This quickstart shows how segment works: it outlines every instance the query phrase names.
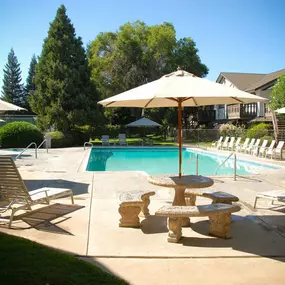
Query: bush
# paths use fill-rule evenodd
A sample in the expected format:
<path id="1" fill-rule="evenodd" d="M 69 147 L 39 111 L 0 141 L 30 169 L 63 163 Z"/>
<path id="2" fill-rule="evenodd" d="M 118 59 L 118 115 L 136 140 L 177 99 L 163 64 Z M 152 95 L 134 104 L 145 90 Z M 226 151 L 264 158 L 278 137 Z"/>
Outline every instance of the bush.
<path id="1" fill-rule="evenodd" d="M 244 136 L 245 131 L 244 127 L 239 126 L 239 127 L 236 126 L 232 124 L 226 123 L 228 124 L 222 124 L 219 128 L 219 132 L 221 136 L 238 137 L 240 137 Z"/>
<path id="2" fill-rule="evenodd" d="M 43 138 L 42 134 L 38 128 L 34 125 L 27 122 L 12 122 L 7 124 L 0 129 L 0 143 L 2 147 L 7 148 L 23 148 L 28 146 L 31 142 L 35 142 L 38 145 L 42 142 Z"/>
<path id="3" fill-rule="evenodd" d="M 250 138 L 261 138 L 269 135 L 269 130 L 270 126 L 268 124 L 262 123 L 258 123 L 260 124 L 255 125 L 248 129 L 246 136 Z"/>

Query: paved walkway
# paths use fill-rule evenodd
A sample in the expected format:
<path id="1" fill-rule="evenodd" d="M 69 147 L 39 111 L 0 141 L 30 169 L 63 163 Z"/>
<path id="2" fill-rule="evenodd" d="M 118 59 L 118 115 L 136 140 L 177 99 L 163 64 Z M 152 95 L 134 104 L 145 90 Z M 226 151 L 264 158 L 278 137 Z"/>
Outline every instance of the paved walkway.
<path id="1" fill-rule="evenodd" d="M 172 189 L 154 186 L 148 183 L 145 175 L 139 172 L 84 172 L 84 164 L 88 156 L 88 152 L 84 152 L 82 148 L 70 148 L 61 150 L 53 149 L 47 154 L 41 150 L 37 160 L 29 156 L 16 161 L 20 172 L 29 190 L 45 186 L 71 188 L 75 195 L 75 206 L 70 205 L 70 199 L 59 199 L 49 206 L 37 207 L 30 213 L 24 214 L 19 221 L 15 221 L 11 230 L 4 225 L 0 226 L 0 230 L 70 252 L 126 279 L 132 284 L 188 284 L 194 282 L 205 284 L 219 284 L 227 282 L 229 284 L 284 284 L 285 238 L 285 207 L 277 204 L 272 207 L 268 201 L 260 201 L 258 210 L 253 210 L 253 203 L 256 192 L 274 189 L 281 189 L 285 187 L 284 169 L 267 171 L 258 175 L 238 177 L 237 181 L 233 181 L 233 177 L 215 177 L 215 184 L 209 189 L 229 192 L 239 197 L 242 210 L 233 216 L 232 232 L 233 238 L 228 240 L 218 239 L 207 235 L 209 223 L 206 218 L 192 218 L 192 228 L 183 228 L 183 238 L 179 244 L 166 243 L 167 231 L 166 218 L 151 216 L 142 222 L 142 229 L 118 228 L 119 217 L 117 197 L 122 191 L 148 189 L 157 191 L 150 204 L 151 213 L 163 205 L 172 201 L 174 193 Z M 198 205 L 210 202 L 204 198 L 198 198 Z"/>

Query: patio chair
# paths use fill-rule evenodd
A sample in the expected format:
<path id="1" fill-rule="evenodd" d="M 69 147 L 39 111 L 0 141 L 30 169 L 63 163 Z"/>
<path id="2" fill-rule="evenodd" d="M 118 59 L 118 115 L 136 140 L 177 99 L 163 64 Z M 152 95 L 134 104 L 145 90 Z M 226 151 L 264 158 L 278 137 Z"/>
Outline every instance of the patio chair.
<path id="1" fill-rule="evenodd" d="M 124 145 L 128 145 L 127 141 L 126 140 L 126 134 L 120 134 L 118 135 L 119 141 L 119 145 L 123 146 Z"/>
<path id="2" fill-rule="evenodd" d="M 220 136 L 219 140 L 212 143 L 212 147 L 217 147 L 217 149 L 219 145 L 220 146 L 222 142 L 223 138 L 223 136 Z"/>
<path id="3" fill-rule="evenodd" d="M 264 152 L 266 148 L 266 146 L 268 142 L 268 140 L 263 140 L 263 142 L 261 146 L 259 147 L 255 147 L 253 150 L 253 155 L 259 156 L 260 152 L 264 153 Z"/>
<path id="4" fill-rule="evenodd" d="M 221 145 L 219 149 L 222 149 L 227 148 L 228 144 L 230 138 L 227 136 L 224 141 Z"/>
<path id="5" fill-rule="evenodd" d="M 233 145 L 234 146 L 229 146 L 229 148 L 228 149 L 233 151 L 233 150 L 238 148 L 240 145 L 241 137 L 238 137 L 236 141 Z"/>
<path id="6" fill-rule="evenodd" d="M 250 152 L 253 147 L 255 142 L 255 138 L 252 138 L 248 146 L 249 147 L 245 147 L 247 148 L 243 151 L 246 153 L 250 153 Z"/>
<path id="7" fill-rule="evenodd" d="M 240 147 L 240 145 L 236 147 L 236 151 L 241 152 L 245 151 L 248 146 L 249 140 L 251 139 L 247 138 L 246 139 L 242 145 Z"/>
<path id="8" fill-rule="evenodd" d="M 9 210 L 11 210 L 11 214 L 9 219 L 5 218 L 1 218 L 0 221 L 3 222 L 9 223 L 9 227 L 10 229 L 15 213 L 20 210 L 31 210 L 31 206 L 38 204 L 49 204 L 51 200 L 59 198 L 66 196 L 70 196 L 72 204 L 74 204 L 73 193 L 71 189 L 55 188 L 45 187 L 27 192 L 28 191 L 14 162 L 12 157 L 6 156 L 0 156 L 0 193 L 4 200 L 6 200 L 9 204 L 5 207 L 0 209 L 0 213 L 4 213 Z"/>
<path id="9" fill-rule="evenodd" d="M 227 145 L 226 149 L 227 149 L 230 150 L 228 149 L 233 149 L 234 145 L 235 137 L 231 137 L 230 141 Z M 224 149 L 224 146 L 223 147 Z"/>
<path id="10" fill-rule="evenodd" d="M 249 146 L 247 149 L 247 152 L 250 154 L 252 154 L 255 148 L 257 148 L 258 150 L 260 142 L 262 140 L 258 139 L 254 142 L 256 143 L 251 145 L 253 146 Z"/>
<path id="11" fill-rule="evenodd" d="M 279 157 L 281 161 L 282 157 L 282 150 L 284 146 L 284 141 L 279 141 L 277 147 L 274 149 L 273 150 L 272 156 L 270 157 L 274 157 L 276 159 L 278 157 Z"/>
<path id="12" fill-rule="evenodd" d="M 272 206 L 275 200 L 276 201 L 285 202 L 285 190 L 270 190 L 272 191 L 268 191 L 257 193 L 255 199 L 254 204 L 254 208 L 256 208 L 257 200 L 261 198 L 266 199 L 268 199 L 272 201 Z"/>
<path id="13" fill-rule="evenodd" d="M 105 145 L 109 146 L 110 145 L 109 136 L 110 135 L 102 135 L 101 139 L 102 141 L 102 146 Z"/>
<path id="14" fill-rule="evenodd" d="M 262 155 L 264 156 L 262 157 L 267 157 L 267 154 L 270 155 L 272 154 L 274 147 L 274 146 L 276 142 L 275 140 L 272 140 L 270 146 L 265 148 L 266 149 L 262 150 L 260 148 L 259 156 Z"/>

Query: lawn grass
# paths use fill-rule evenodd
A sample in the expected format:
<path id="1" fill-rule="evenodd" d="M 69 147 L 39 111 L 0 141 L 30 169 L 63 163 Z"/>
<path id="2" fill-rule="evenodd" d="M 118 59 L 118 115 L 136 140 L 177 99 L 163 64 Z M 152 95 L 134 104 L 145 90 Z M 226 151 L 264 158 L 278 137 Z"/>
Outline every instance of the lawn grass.
<path id="1" fill-rule="evenodd" d="M 105 272 L 94 265 L 78 259 L 73 256 L 50 248 L 25 239 L 12 236 L 2 233 L 0 233 L 0 285 L 20 285 L 24 284 L 33 285 L 76 285 L 117 284 L 129 284 L 124 281 L 112 275 Z M 72 243 L 70 246 L 72 251 Z"/>

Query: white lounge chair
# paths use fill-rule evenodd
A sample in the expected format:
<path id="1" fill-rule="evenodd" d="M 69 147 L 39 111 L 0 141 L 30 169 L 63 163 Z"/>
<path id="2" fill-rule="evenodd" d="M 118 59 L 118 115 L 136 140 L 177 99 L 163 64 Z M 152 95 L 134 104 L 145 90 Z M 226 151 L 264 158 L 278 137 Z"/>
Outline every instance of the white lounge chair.
<path id="1" fill-rule="evenodd" d="M 128 145 L 126 139 L 126 134 L 120 134 L 118 135 L 119 141 L 119 145 L 123 146 L 124 145 Z"/>
<path id="2" fill-rule="evenodd" d="M 239 147 L 241 139 L 241 137 L 238 137 L 235 143 L 232 144 L 234 145 L 231 145 L 229 144 L 228 150 L 232 150 L 232 152 L 235 148 L 236 150 L 238 146 Z"/>
<path id="3" fill-rule="evenodd" d="M 264 157 L 267 157 L 267 153 L 268 155 L 272 155 L 273 151 L 276 141 L 274 140 L 272 140 L 270 146 L 266 148 L 265 149 L 265 150 L 261 152 L 261 149 L 260 152 Z"/>
<path id="4" fill-rule="evenodd" d="M 272 201 L 272 205 L 275 201 L 285 202 L 285 190 L 271 190 L 273 191 L 268 191 L 257 193 L 255 199 L 254 204 L 254 208 L 256 208 L 257 200 L 261 198 L 266 199 L 268 199 Z"/>
<path id="5" fill-rule="evenodd" d="M 235 139 L 235 137 L 231 137 L 230 141 L 225 145 L 223 143 L 223 149 L 230 149 L 228 148 L 233 147 Z"/>
<path id="6" fill-rule="evenodd" d="M 73 193 L 71 189 L 55 188 L 45 187 L 27 192 L 28 191 L 14 162 L 12 158 L 8 156 L 0 156 L 0 193 L 4 199 L 9 203 L 6 207 L 0 209 L 1 214 L 11 210 L 11 214 L 9 219 L 5 218 L 0 218 L 0 222 L 9 223 L 9 227 L 10 229 L 15 213 L 20 210 L 31 210 L 31 206 L 38 204 L 49 204 L 51 200 L 59 198 L 66 196 L 70 196 L 72 204 L 74 204 Z"/>
<path id="7" fill-rule="evenodd" d="M 252 154 L 256 148 L 258 151 L 259 145 L 261 140 L 259 139 L 258 138 L 255 142 L 255 144 L 250 147 L 250 145 L 247 150 L 248 152 L 248 153 Z"/>
<path id="8" fill-rule="evenodd" d="M 222 147 L 222 142 L 223 138 L 222 135 L 216 145 L 216 148 L 219 149 Z"/>
<path id="9" fill-rule="evenodd" d="M 230 137 L 227 136 L 224 141 L 221 145 L 219 149 L 222 149 L 227 148 L 227 147 Z"/>
<path id="10" fill-rule="evenodd" d="M 109 146 L 110 145 L 109 136 L 110 135 L 102 135 L 101 139 L 102 141 L 102 146 L 105 145 Z"/>
<path id="11" fill-rule="evenodd" d="M 265 150 L 268 142 L 268 140 L 263 140 L 262 145 L 259 147 L 255 147 L 253 150 L 253 155 L 260 156 L 260 153 L 264 155 Z"/>
<path id="12" fill-rule="evenodd" d="M 218 147 L 216 146 L 221 145 L 223 138 L 223 136 L 220 136 L 219 140 L 213 142 L 211 146 L 214 147 Z"/>
<path id="13" fill-rule="evenodd" d="M 248 146 L 249 140 L 251 139 L 247 138 L 246 139 L 242 145 L 241 146 L 237 146 L 236 149 L 236 151 L 241 152 L 245 151 Z"/>
<path id="14" fill-rule="evenodd" d="M 273 156 L 276 160 L 277 157 L 279 157 L 281 161 L 282 157 L 282 150 L 284 146 L 284 141 L 279 141 L 277 146 L 274 150 L 273 148 Z"/>
<path id="15" fill-rule="evenodd" d="M 250 153 L 250 152 L 253 147 L 255 142 L 255 138 L 252 138 L 249 145 L 245 150 L 245 153 Z"/>

